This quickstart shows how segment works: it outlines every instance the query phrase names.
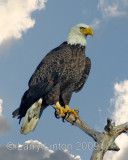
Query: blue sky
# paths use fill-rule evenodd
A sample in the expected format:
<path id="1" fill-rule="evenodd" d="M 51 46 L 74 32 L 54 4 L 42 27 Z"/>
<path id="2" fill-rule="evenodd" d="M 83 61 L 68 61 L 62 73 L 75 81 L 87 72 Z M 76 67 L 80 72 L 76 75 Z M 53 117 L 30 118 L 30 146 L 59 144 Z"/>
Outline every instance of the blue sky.
<path id="1" fill-rule="evenodd" d="M 52 1 L 48 0 L 45 4 L 43 0 L 17 0 L 16 2 L 13 0 L 6 1 L 0 0 L 1 5 L 0 8 L 0 19 L 2 20 L 0 23 L 0 35 L 2 35 L 0 39 L 0 98 L 2 102 L 3 100 L 1 116 L 6 123 L 6 127 L 4 129 L 3 124 L 0 125 L 1 131 L 0 142 L 3 146 L 10 142 L 17 144 L 15 145 L 22 144 L 29 139 L 37 140 L 48 147 L 52 144 L 63 144 L 67 145 L 70 144 L 74 147 L 70 152 L 74 155 L 80 155 L 81 159 L 87 159 L 91 156 L 92 150 L 87 149 L 83 150 L 82 145 L 91 143 L 94 144 L 94 141 L 82 131 L 66 122 L 62 123 L 61 119 L 57 120 L 54 116 L 54 112 L 53 108 L 49 106 L 44 112 L 35 131 L 25 136 L 20 134 L 20 126 L 17 119 L 12 119 L 11 113 L 19 106 L 21 98 L 28 86 L 27 85 L 30 77 L 39 63 L 48 52 L 66 40 L 70 28 L 76 24 L 83 23 L 91 25 L 94 31 L 94 36 L 87 39 L 87 45 L 85 53 L 91 60 L 92 65 L 89 77 L 82 91 L 73 95 L 70 105 L 71 108 L 78 108 L 80 117 L 92 127 L 100 131 L 103 131 L 104 126 L 108 117 L 115 116 L 116 111 L 119 109 L 115 104 L 109 102 L 114 97 L 118 98 L 114 93 L 120 91 L 113 87 L 117 84 L 122 87 L 127 88 L 127 81 L 128 77 L 127 73 L 128 63 L 128 39 L 127 41 L 128 33 L 128 0 L 111 0 L 113 1 L 99 0 L 94 1 L 92 0 L 56 0 Z M 128 112 L 126 112 L 125 118 L 128 117 Z M 125 95 L 128 96 L 127 90 Z M 78 150 L 79 146 L 80 144 L 80 150 Z M 128 121 L 127 118 L 124 120 Z"/>

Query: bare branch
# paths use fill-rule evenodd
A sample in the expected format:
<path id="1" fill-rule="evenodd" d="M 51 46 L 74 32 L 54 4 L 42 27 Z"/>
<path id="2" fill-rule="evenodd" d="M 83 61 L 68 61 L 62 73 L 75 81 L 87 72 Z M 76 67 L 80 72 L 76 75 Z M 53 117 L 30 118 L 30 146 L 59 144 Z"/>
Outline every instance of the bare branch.
<path id="1" fill-rule="evenodd" d="M 83 131 L 94 139 L 97 143 L 97 145 L 92 155 L 91 160 L 103 160 L 104 154 L 109 150 L 115 151 L 119 151 L 120 150 L 118 146 L 116 145 L 115 140 L 120 134 L 124 133 L 128 133 L 128 123 L 122 124 L 117 126 L 116 127 L 114 121 L 112 124 L 112 119 L 107 119 L 107 124 L 104 129 L 104 132 L 102 133 L 95 130 L 86 124 L 79 116 L 79 114 L 77 119 L 75 119 L 75 117 L 73 113 L 67 113 L 62 115 L 62 118 L 74 125 L 78 127 Z M 59 116 L 60 111 L 59 109 L 55 109 L 55 114 Z"/>
<path id="2" fill-rule="evenodd" d="M 108 149 L 109 150 L 115 151 L 119 151 L 121 149 L 116 145 L 115 141 Z"/>
<path id="3" fill-rule="evenodd" d="M 62 118 L 66 119 L 65 120 L 78 127 L 82 130 L 87 134 L 92 137 L 95 141 L 97 141 L 97 137 L 98 137 L 100 133 L 101 135 L 101 133 L 88 126 L 78 115 L 78 117 L 76 120 L 75 117 L 73 113 L 69 113 L 71 114 L 65 114 L 67 115 L 63 114 L 62 117 Z M 59 109 L 56 109 L 56 113 L 58 116 L 60 112 Z"/>

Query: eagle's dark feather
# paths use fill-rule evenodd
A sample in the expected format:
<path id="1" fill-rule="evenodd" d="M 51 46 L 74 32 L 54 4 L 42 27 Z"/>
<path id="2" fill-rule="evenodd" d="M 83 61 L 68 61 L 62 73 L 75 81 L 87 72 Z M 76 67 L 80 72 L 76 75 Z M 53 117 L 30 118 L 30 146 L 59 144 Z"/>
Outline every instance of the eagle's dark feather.
<path id="1" fill-rule="evenodd" d="M 46 55 L 44 59 L 42 60 L 32 76 L 29 82 L 29 88 L 24 94 L 22 98 L 20 107 L 18 111 L 18 113 L 13 113 L 14 117 L 18 115 L 20 119 L 25 116 L 26 113 L 29 108 L 34 103 L 41 98 L 43 99 L 43 106 L 44 108 L 50 105 L 56 104 L 58 100 L 62 106 L 69 104 L 71 97 L 73 92 L 78 92 L 82 88 L 88 77 L 90 71 L 91 65 L 90 59 L 85 56 L 85 46 L 77 45 L 71 45 L 66 42 L 65 42 L 60 45 L 60 46 L 56 48 Z"/>

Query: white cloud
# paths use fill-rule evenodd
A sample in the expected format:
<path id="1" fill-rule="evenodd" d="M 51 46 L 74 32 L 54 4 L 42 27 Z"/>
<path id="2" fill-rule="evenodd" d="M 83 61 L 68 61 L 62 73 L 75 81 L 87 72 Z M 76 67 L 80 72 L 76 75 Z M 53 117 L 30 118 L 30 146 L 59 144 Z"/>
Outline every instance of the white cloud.
<path id="1" fill-rule="evenodd" d="M 114 85 L 114 91 L 115 91 L 114 95 L 115 95 L 114 99 L 110 100 L 115 104 L 115 110 L 113 114 L 114 119 L 117 125 L 123 123 L 128 122 L 128 80 L 124 80 L 123 82 L 117 83 Z"/>
<path id="2" fill-rule="evenodd" d="M 114 86 L 114 98 L 110 100 L 114 104 L 115 108 L 115 109 L 112 116 L 113 120 L 116 122 L 116 126 L 117 125 L 128 122 L 128 80 L 125 80 L 119 83 L 116 83 Z M 128 135 L 124 134 L 120 135 L 116 140 L 116 144 L 119 146 L 120 150 L 121 151 L 115 152 L 110 152 L 106 153 L 105 158 L 103 159 L 108 160 L 127 160 L 128 154 Z"/>
<path id="3" fill-rule="evenodd" d="M 45 6 L 45 2 L 47 2 L 47 0 L 0 0 L 0 45 L 8 40 L 13 39 L 18 39 L 22 37 L 22 33 L 27 31 L 28 29 L 33 27 L 35 23 L 35 20 L 31 18 L 31 15 L 33 11 L 43 9 Z"/>
<path id="4" fill-rule="evenodd" d="M 0 135 L 3 135 L 9 132 L 10 132 L 10 130 L 11 128 L 7 118 L 2 115 L 2 107 L 3 101 L 4 100 L 0 99 Z"/>
<path id="5" fill-rule="evenodd" d="M 74 160 L 81 160 L 80 156 L 75 156 L 71 154 L 67 151 L 63 151 L 61 150 L 55 151 L 51 150 L 43 144 L 40 142 L 36 140 L 35 141 L 31 140 L 28 141 L 27 141 L 22 145 L 20 144 L 16 146 L 15 144 L 10 143 L 9 142 L 5 148 L 5 146 L 1 146 L 0 152 L 0 156 L 1 160 L 9 159 L 18 160 L 35 160 L 35 159 L 42 160 Z"/>
<path id="6" fill-rule="evenodd" d="M 103 17 L 105 18 L 112 17 L 119 17 L 127 15 L 128 11 L 127 13 L 128 7 L 128 0 L 99 0 L 98 7 L 98 8 L 101 12 Z"/>
<path id="7" fill-rule="evenodd" d="M 90 26 L 94 29 L 99 29 L 101 21 L 99 19 L 95 18 L 92 22 L 92 24 Z"/>

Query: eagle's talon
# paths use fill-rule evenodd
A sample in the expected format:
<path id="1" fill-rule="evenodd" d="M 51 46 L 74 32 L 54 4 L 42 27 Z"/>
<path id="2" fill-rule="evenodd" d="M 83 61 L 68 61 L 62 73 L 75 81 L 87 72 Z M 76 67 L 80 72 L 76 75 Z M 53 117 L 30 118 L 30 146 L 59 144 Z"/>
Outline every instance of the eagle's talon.
<path id="1" fill-rule="evenodd" d="M 72 124 L 73 126 L 75 122 L 76 122 L 77 118 L 78 117 L 75 117 L 75 119 Z"/>
<path id="2" fill-rule="evenodd" d="M 59 119 L 60 118 L 57 113 L 56 110 L 54 114 L 57 119 Z"/>
<path id="3" fill-rule="evenodd" d="M 62 122 L 65 123 L 65 118 L 62 118 Z"/>

